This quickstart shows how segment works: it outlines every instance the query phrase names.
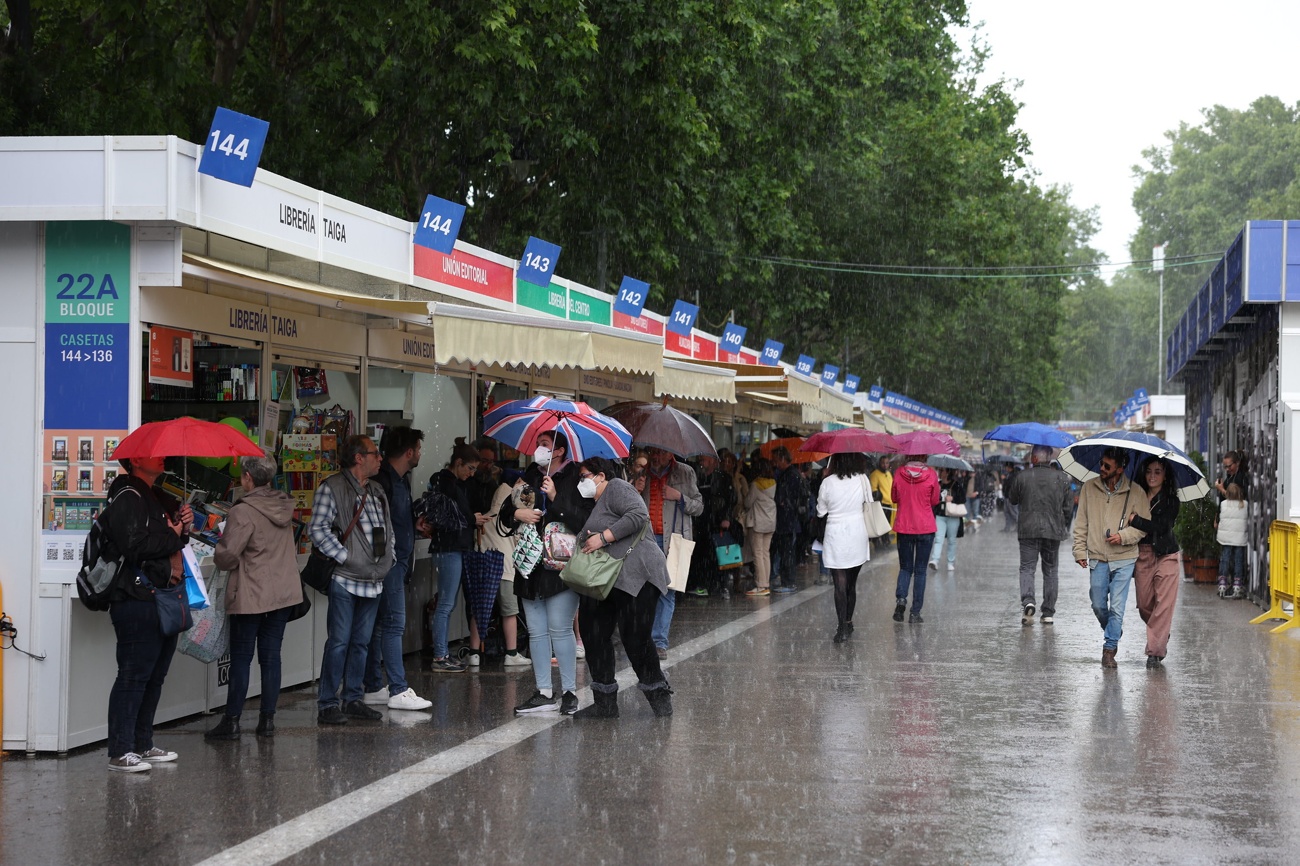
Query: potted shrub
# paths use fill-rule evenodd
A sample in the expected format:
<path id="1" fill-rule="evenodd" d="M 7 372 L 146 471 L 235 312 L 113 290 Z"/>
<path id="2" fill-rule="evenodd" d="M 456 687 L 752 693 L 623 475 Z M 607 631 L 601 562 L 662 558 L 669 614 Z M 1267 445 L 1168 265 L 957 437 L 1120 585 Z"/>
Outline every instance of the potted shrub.
<path id="1" fill-rule="evenodd" d="M 1216 538 L 1215 522 L 1218 515 L 1217 503 L 1211 494 L 1199 499 L 1182 503 L 1174 526 L 1176 538 L 1182 551 L 1185 575 L 1199 583 L 1217 583 L 1219 548 Z M 1200 470 L 1208 476 L 1206 464 L 1200 452 L 1191 452 L 1190 456 Z"/>

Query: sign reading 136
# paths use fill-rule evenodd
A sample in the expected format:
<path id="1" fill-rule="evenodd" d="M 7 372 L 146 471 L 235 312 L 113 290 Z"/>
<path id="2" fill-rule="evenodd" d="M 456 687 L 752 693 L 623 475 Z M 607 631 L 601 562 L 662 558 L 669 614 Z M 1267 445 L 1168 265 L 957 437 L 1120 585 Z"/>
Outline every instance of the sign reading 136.
<path id="1" fill-rule="evenodd" d="M 466 209 L 465 205 L 449 201 L 429 194 L 426 199 L 420 218 L 417 222 L 413 238 L 415 244 L 449 255 L 453 252 Z"/>
<path id="2" fill-rule="evenodd" d="M 220 107 L 216 110 L 197 171 L 219 179 L 245 186 L 251 186 L 256 173 L 257 167 L 269 128 L 268 122 Z"/>

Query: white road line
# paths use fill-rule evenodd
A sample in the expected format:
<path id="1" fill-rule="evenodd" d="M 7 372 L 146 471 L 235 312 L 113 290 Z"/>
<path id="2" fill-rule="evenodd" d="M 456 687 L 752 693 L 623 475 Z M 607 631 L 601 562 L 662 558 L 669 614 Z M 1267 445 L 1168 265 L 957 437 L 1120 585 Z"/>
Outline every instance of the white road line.
<path id="1" fill-rule="evenodd" d="M 556 715 L 544 717 L 534 716 L 516 718 L 470 740 L 342 796 L 200 862 L 197 866 L 238 866 L 278 863 L 377 813 L 558 724 L 570 722 L 568 718 Z M 825 586 L 807 589 L 772 603 L 672 649 L 672 658 L 662 665 L 667 669 L 831 590 Z M 616 675 L 621 689 L 636 686 L 636 674 L 627 666 Z M 581 705 L 591 701 L 590 687 L 577 693 Z"/>

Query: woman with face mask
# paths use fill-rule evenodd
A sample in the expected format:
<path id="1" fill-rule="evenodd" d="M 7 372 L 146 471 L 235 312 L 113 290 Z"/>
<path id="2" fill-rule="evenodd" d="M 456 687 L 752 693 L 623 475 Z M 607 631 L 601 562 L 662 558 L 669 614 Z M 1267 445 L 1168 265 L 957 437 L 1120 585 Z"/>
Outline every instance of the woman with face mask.
<path id="1" fill-rule="evenodd" d="M 476 530 L 487 522 L 488 516 L 472 511 L 467 483 L 479 467 L 479 455 L 473 447 L 462 442 L 454 446 L 450 463 L 430 480 L 430 487 L 454 502 L 462 517 L 461 526 L 431 526 L 430 549 L 437 575 L 438 603 L 431 622 L 434 657 L 430 669 L 436 672 L 463 672 L 466 666 L 450 657 L 448 650 L 448 626 L 450 615 L 460 591 L 463 568 L 463 554 L 474 547 Z M 419 526 L 428 526 L 422 521 Z"/>
<path id="2" fill-rule="evenodd" d="M 540 559 L 530 573 L 518 575 L 514 583 L 528 627 L 530 653 L 537 690 L 528 700 L 514 709 L 516 714 L 550 713 L 559 712 L 570 715 L 577 712 L 576 683 L 577 647 L 573 624 L 580 597 L 564 584 L 557 571 Z M 585 524 L 594 505 L 578 493 L 578 467 L 570 460 L 567 439 L 560 433 L 549 431 L 539 435 L 533 463 L 524 474 L 523 481 L 539 494 L 535 508 L 503 509 L 498 518 L 508 531 L 524 523 L 534 525 L 541 537 L 550 523 L 560 522 L 572 532 Z M 550 660 L 555 657 L 561 682 L 559 699 L 554 691 Z"/>
<path id="3" fill-rule="evenodd" d="M 668 591 L 668 576 L 665 556 L 653 539 L 648 508 L 640 494 L 622 478 L 622 464 L 603 458 L 591 458 L 578 465 L 580 495 L 596 504 L 578 536 L 583 556 L 604 548 L 609 555 L 624 561 L 611 593 L 603 600 L 583 596 L 578 614 L 587 647 L 586 659 L 592 682 L 594 704 L 577 715 L 592 718 L 618 717 L 615 659 L 612 637 L 616 626 L 627 657 L 638 677 L 640 687 L 656 716 L 672 715 L 671 690 L 662 670 L 651 632 L 659 598 Z"/>

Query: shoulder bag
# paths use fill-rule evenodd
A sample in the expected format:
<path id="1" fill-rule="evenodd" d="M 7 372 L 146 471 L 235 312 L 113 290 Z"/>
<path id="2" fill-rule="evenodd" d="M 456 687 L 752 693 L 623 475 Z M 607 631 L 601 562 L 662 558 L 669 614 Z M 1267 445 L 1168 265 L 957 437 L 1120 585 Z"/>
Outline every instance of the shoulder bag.
<path id="1" fill-rule="evenodd" d="M 304 584 L 323 594 L 328 595 L 333 573 L 338 563 L 335 559 L 322 553 L 313 545 L 307 562 L 299 575 Z M 361 514 L 368 496 L 368 490 L 364 490 L 350 524 L 338 540 L 345 545 Z"/>
<path id="2" fill-rule="evenodd" d="M 592 553 L 585 553 L 577 549 L 561 572 L 560 576 L 565 585 L 579 594 L 602 600 L 608 597 L 620 574 L 625 560 L 632 552 L 645 536 L 650 525 L 648 520 L 631 546 L 623 557 L 616 558 L 608 553 L 603 547 Z"/>
<path id="3" fill-rule="evenodd" d="M 873 498 L 869 489 L 866 485 L 865 478 L 863 483 L 864 495 L 863 513 L 866 530 L 869 538 L 875 538 L 887 535 L 893 530 L 885 514 L 881 502 Z"/>

